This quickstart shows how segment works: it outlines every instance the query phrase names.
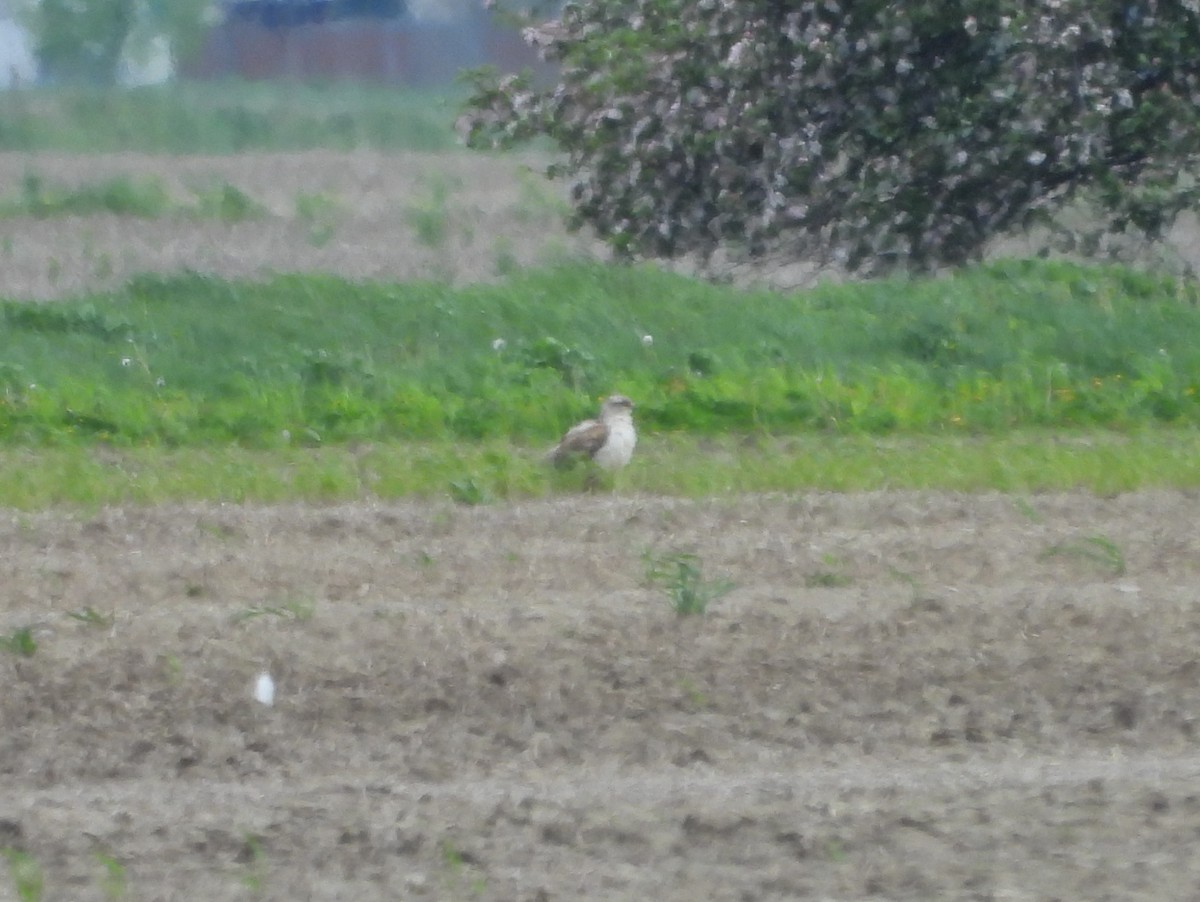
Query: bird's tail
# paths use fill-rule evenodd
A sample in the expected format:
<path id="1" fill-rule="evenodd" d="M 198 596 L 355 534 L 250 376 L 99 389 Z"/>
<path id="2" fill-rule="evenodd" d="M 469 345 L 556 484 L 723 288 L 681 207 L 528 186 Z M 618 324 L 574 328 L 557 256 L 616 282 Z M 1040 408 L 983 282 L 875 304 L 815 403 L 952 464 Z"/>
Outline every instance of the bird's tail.
<path id="1" fill-rule="evenodd" d="M 563 450 L 562 443 L 559 443 L 548 450 L 542 457 L 543 463 L 553 466 L 557 469 L 567 469 L 573 462 L 573 456 Z"/>

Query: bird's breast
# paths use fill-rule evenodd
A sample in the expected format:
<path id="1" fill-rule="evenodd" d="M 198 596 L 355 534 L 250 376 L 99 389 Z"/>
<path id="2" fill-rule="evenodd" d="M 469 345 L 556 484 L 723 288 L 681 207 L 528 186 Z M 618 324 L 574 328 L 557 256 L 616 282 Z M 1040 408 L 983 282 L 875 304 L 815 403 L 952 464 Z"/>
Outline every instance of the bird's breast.
<path id="1" fill-rule="evenodd" d="M 607 439 L 603 446 L 597 451 L 593 458 L 598 465 L 607 469 L 614 469 L 622 467 L 629 463 L 636 444 L 636 434 L 631 420 L 617 420 L 608 424 L 609 430 Z"/>

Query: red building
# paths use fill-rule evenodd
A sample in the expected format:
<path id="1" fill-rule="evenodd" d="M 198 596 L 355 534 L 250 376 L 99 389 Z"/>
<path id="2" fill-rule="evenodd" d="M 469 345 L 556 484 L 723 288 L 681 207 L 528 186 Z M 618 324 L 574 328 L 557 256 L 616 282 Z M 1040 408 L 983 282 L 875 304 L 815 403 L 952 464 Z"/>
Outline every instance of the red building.
<path id="1" fill-rule="evenodd" d="M 461 69 L 488 64 L 507 72 L 531 68 L 538 76 L 551 77 L 555 68 L 539 59 L 514 28 L 501 25 L 481 8 L 452 22 L 422 22 L 408 15 L 401 0 L 240 0 L 226 4 L 224 20 L 211 31 L 200 53 L 180 67 L 180 74 L 190 78 L 294 79 L 299 81 L 350 80 L 428 87 L 450 83 Z"/>

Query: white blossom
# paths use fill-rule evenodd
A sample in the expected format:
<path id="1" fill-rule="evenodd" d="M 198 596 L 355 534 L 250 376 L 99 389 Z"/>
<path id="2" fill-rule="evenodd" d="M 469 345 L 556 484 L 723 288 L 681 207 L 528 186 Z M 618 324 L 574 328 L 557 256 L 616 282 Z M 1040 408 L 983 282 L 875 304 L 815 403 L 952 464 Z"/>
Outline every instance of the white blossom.
<path id="1" fill-rule="evenodd" d="M 736 68 L 741 64 L 750 45 L 749 38 L 744 38 L 732 46 L 726 60 L 726 65 L 732 68 Z"/>

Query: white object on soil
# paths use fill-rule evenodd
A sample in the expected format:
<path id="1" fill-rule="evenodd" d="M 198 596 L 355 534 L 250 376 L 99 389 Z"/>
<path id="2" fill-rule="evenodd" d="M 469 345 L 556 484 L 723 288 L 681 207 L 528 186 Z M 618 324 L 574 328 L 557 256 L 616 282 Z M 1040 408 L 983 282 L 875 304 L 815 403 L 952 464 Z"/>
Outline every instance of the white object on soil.
<path id="1" fill-rule="evenodd" d="M 275 689 L 274 682 L 269 673 L 264 671 L 260 673 L 255 684 L 254 697 L 257 701 L 264 705 L 269 706 L 273 705 Z"/>

